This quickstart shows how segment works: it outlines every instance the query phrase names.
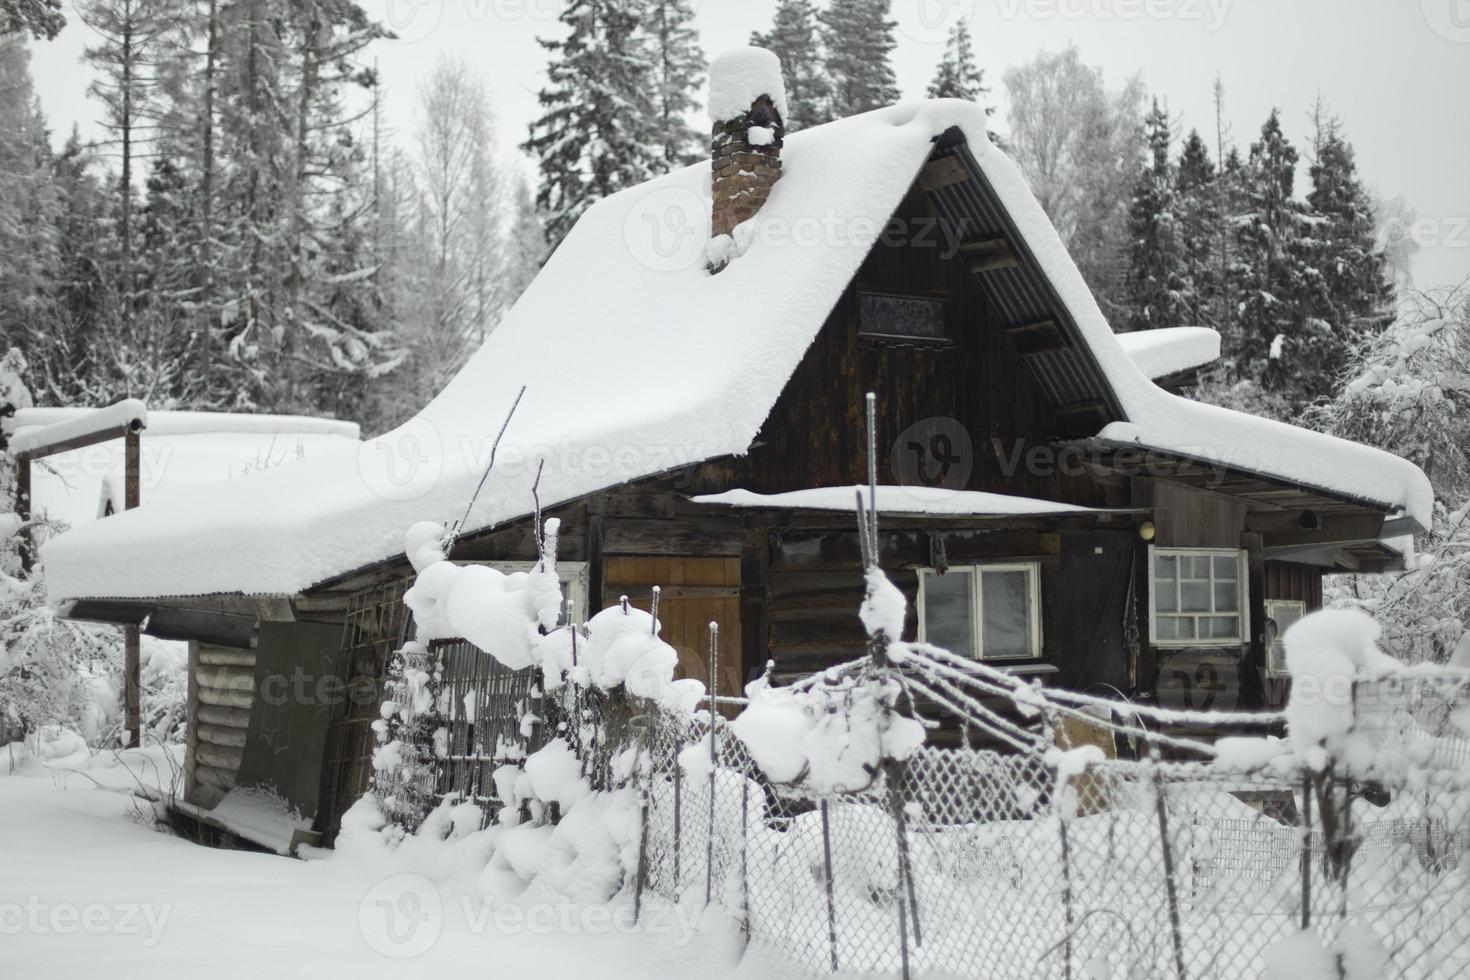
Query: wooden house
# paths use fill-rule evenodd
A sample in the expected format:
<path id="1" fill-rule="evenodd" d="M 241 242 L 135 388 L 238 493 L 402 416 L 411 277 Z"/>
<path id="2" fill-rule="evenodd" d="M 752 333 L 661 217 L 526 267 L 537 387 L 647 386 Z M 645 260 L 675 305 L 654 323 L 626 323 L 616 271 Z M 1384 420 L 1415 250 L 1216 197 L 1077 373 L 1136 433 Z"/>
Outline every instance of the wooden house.
<path id="1" fill-rule="evenodd" d="M 186 507 L 136 510 L 56 539 L 43 553 L 51 591 L 75 617 L 147 624 L 158 609 L 193 637 L 188 802 L 202 813 L 242 782 L 274 779 L 326 842 L 367 782 L 379 678 L 405 627 L 400 597 L 411 575 L 402 534 L 416 520 L 464 521 L 452 559 L 526 566 L 534 557 L 532 483 L 546 515 L 561 519 L 560 566 L 579 618 L 625 595 L 640 604 L 660 585 L 663 630 L 693 676 L 704 676 L 705 623 L 721 623 L 720 689 L 731 694 L 771 663 L 778 679 L 803 675 L 862 653 L 860 568 L 852 489 L 866 480 L 863 394 L 877 393 L 882 564 L 910 599 L 909 633 L 1054 684 L 1198 706 L 1264 706 L 1280 695 L 1271 629 L 1321 604 L 1323 574 L 1394 568 L 1401 556 L 1384 541 L 1428 525 L 1433 501 L 1423 473 L 1401 459 L 1332 437 L 1190 401 L 1166 390 L 1213 355 L 1203 333 L 1143 345 L 1119 343 L 1016 167 L 987 139 L 980 107 L 950 100 L 900 105 L 782 138 L 783 99 L 760 92 L 748 111 L 716 126 L 715 159 L 606 198 L 588 211 L 484 348 L 413 422 L 365 445 L 238 481 Z M 304 674 L 307 683 L 284 713 L 261 678 Z M 148 559 L 131 560 L 129 545 L 147 539 Z"/>

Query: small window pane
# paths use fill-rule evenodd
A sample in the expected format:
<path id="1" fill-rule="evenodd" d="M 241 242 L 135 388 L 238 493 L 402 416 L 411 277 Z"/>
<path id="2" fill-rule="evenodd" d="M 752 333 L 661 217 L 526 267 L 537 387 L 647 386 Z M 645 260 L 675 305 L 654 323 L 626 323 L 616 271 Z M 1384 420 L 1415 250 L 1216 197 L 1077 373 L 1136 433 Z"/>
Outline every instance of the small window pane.
<path id="1" fill-rule="evenodd" d="M 1195 613 L 1206 613 L 1211 611 L 1210 598 L 1210 589 L 1208 581 L 1186 580 L 1180 585 L 1181 611 Z"/>
<path id="2" fill-rule="evenodd" d="M 1177 557 L 1161 555 L 1156 558 L 1155 569 L 1156 580 L 1160 583 L 1177 579 Z"/>
<path id="3" fill-rule="evenodd" d="M 1239 636 L 1239 616 L 1222 616 L 1220 617 L 1209 617 L 1202 620 L 1202 624 L 1205 630 L 1204 636 L 1210 638 L 1235 638 Z"/>
<path id="4" fill-rule="evenodd" d="M 1234 581 L 1238 579 L 1239 563 L 1235 557 L 1218 556 L 1214 557 L 1214 575 L 1217 580 L 1223 580 Z"/>
<path id="5" fill-rule="evenodd" d="M 974 611 L 970 574 L 953 570 L 944 575 L 926 574 L 924 581 L 924 621 L 926 642 L 947 650 L 959 656 L 974 657 L 973 640 Z"/>
<path id="6" fill-rule="evenodd" d="M 983 619 L 983 655 L 987 658 L 1015 659 L 1031 656 L 1031 614 L 1030 575 L 1024 570 L 984 571 L 981 578 Z"/>
<path id="7" fill-rule="evenodd" d="M 1170 613 L 1179 611 L 1178 602 L 1177 586 L 1174 581 L 1155 582 L 1159 590 L 1156 602 L 1157 609 L 1161 612 Z"/>
<path id="8" fill-rule="evenodd" d="M 1231 612 L 1239 610 L 1239 596 L 1238 583 L 1234 581 L 1221 581 L 1217 580 L 1214 589 L 1215 602 L 1213 611 L 1220 612 Z"/>
<path id="9" fill-rule="evenodd" d="M 1206 580 L 1210 579 L 1211 556 L 1192 555 L 1185 559 L 1187 572 L 1185 577 L 1189 578 Z"/>
<path id="10" fill-rule="evenodd" d="M 1178 640 L 1195 638 L 1195 620 L 1190 617 L 1164 616 L 1158 618 L 1157 629 L 1158 638 L 1162 640 L 1171 639 Z"/>

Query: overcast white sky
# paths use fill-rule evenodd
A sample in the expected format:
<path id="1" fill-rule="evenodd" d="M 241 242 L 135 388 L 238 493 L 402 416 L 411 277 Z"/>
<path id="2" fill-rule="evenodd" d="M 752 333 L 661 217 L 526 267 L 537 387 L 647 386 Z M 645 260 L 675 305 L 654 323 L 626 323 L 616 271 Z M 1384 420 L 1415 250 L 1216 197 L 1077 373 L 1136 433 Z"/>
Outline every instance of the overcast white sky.
<path id="1" fill-rule="evenodd" d="M 895 66 L 905 97 L 921 97 L 954 19 L 970 19 L 981 63 L 996 91 L 998 128 L 1005 131 L 1002 74 L 1007 67 L 1075 41 L 1087 62 L 1100 65 L 1114 82 L 1141 71 L 1150 91 L 1165 96 L 1185 130 L 1196 125 L 1213 140 L 1212 84 L 1218 71 L 1226 86 L 1228 124 L 1244 149 L 1275 104 L 1281 108 L 1288 135 L 1304 149 L 1310 106 L 1320 91 L 1345 121 L 1365 182 L 1380 196 L 1404 196 L 1422 219 L 1412 232 L 1421 247 L 1415 271 L 1419 286 L 1459 283 L 1470 275 L 1470 0 L 893 0 L 893 15 L 901 24 Z M 401 36 L 376 46 L 392 123 L 403 134 L 412 130 L 414 87 L 439 55 L 457 54 L 477 66 L 493 89 L 505 146 L 520 141 L 536 111 L 535 93 L 542 82 L 545 57 L 535 38 L 556 33 L 558 0 L 360 0 L 362 6 Z M 99 107 L 85 96 L 89 76 L 78 60 L 89 30 L 72 16 L 58 40 L 33 46 L 33 69 L 41 99 L 58 140 L 77 122 L 86 132 L 94 127 Z M 752 29 L 767 29 L 776 0 L 693 0 L 707 55 L 746 42 Z"/>

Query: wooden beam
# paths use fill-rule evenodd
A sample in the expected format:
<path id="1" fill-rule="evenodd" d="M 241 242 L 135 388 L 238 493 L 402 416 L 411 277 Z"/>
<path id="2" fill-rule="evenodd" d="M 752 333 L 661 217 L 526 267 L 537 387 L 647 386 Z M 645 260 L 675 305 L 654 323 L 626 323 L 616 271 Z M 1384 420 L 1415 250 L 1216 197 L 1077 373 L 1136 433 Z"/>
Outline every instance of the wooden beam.
<path id="1" fill-rule="evenodd" d="M 1106 404 L 1099 399 L 1061 405 L 1055 412 L 1059 435 L 1063 438 L 1073 438 L 1085 435 L 1094 435 L 1104 427 L 1111 419 L 1111 414 Z"/>
<path id="2" fill-rule="evenodd" d="M 1004 235 L 961 243 L 959 250 L 961 255 L 967 263 L 969 270 L 975 274 L 983 274 L 1005 269 L 1016 268 L 1020 264 L 1016 252 L 1011 243 Z"/>
<path id="3" fill-rule="evenodd" d="M 930 159 L 919 173 L 919 184 L 924 191 L 931 193 L 942 188 L 966 181 L 970 179 L 968 171 L 958 157 L 952 155 Z"/>
<path id="4" fill-rule="evenodd" d="M 1071 346 L 1058 324 L 1053 319 L 1007 327 L 1006 331 L 1018 354 L 1025 357 L 1068 350 Z"/>
<path id="5" fill-rule="evenodd" d="M 1263 531 L 1265 546 L 1269 548 L 1335 544 L 1362 541 L 1376 541 L 1381 537 L 1384 521 L 1383 514 L 1362 513 L 1358 514 L 1324 514 L 1319 517 L 1319 527 Z M 1247 515 L 1246 528 L 1253 530 L 1252 515 Z"/>

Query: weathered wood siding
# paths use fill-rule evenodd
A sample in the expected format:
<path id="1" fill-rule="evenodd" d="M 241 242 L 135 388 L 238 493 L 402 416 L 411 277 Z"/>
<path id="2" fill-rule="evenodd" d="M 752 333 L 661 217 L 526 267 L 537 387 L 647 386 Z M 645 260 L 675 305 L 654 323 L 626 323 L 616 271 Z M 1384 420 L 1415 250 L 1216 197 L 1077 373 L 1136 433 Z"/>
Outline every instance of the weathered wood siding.
<path id="1" fill-rule="evenodd" d="M 766 492 L 866 482 L 864 393 L 877 394 L 881 483 L 911 483 L 915 459 L 903 457 L 912 450 L 900 436 L 926 420 L 949 419 L 965 439 L 950 449 L 960 457 L 950 468 L 953 488 L 995 491 L 1090 505 L 1121 504 L 1126 491 L 1101 485 L 1078 465 L 1059 466 L 1047 443 L 1058 432 L 1058 421 L 998 322 L 983 292 L 934 221 L 924 195 L 915 189 L 903 202 L 897 216 L 908 237 L 880 240 L 834 308 L 777 403 L 748 457 L 702 467 L 697 480 L 703 490 L 735 486 Z M 863 290 L 945 299 L 947 342 L 938 345 L 877 339 L 859 334 L 858 296 Z"/>
<path id="2" fill-rule="evenodd" d="M 1323 570 L 1318 567 L 1296 563 L 1267 561 L 1265 565 L 1266 599 L 1273 599 L 1303 601 L 1308 611 L 1323 608 Z"/>

